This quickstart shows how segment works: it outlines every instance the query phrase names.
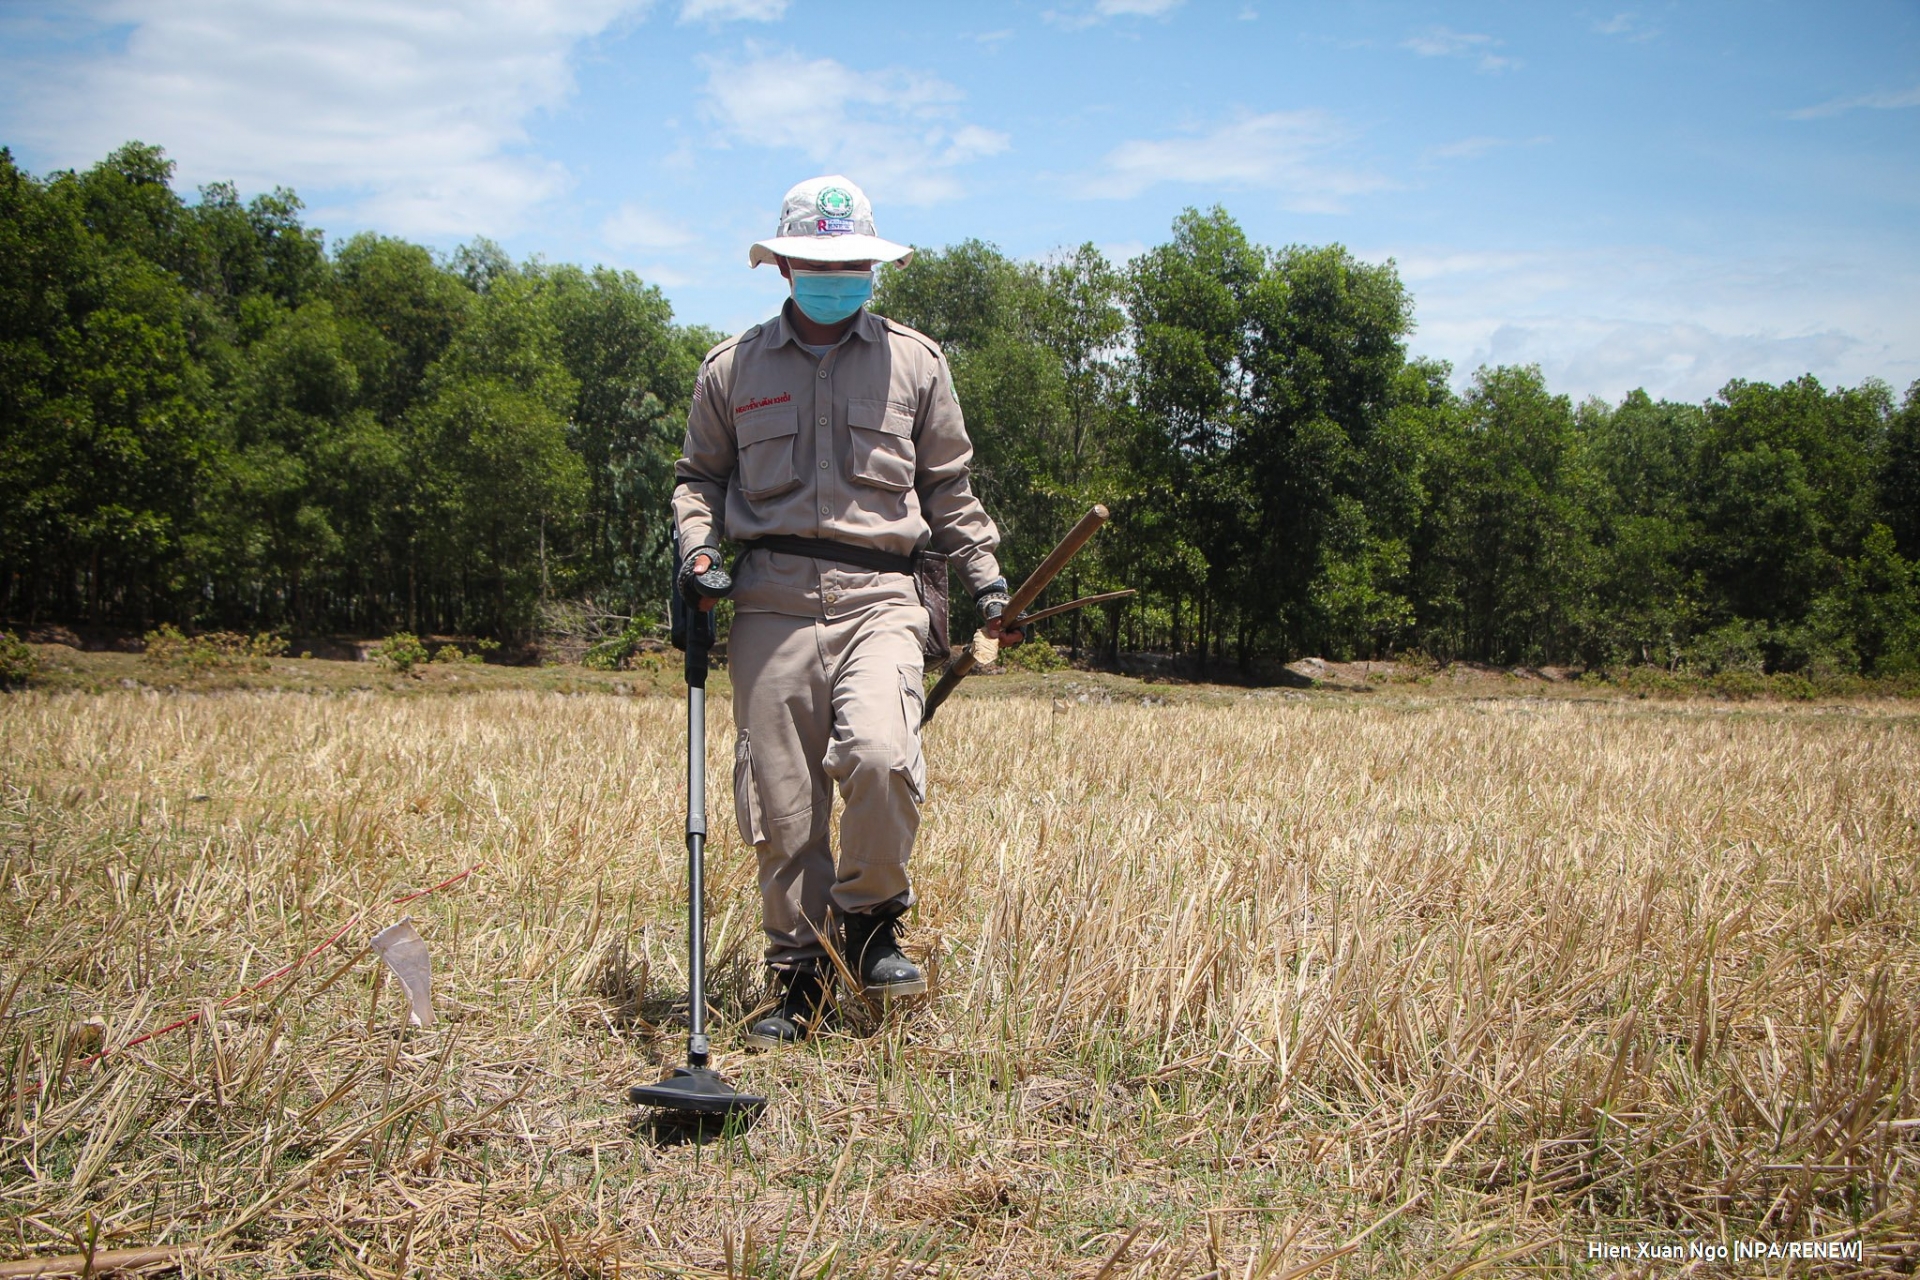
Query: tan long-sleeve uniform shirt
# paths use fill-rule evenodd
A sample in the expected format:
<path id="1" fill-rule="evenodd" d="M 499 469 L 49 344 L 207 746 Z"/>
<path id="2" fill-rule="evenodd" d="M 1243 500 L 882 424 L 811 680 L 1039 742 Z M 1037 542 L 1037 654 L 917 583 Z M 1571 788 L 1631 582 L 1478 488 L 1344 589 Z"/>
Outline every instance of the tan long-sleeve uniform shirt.
<path id="1" fill-rule="evenodd" d="M 778 534 L 831 539 L 904 556 L 926 547 L 945 555 L 970 594 L 998 579 L 998 531 L 971 490 L 967 471 L 973 455 L 944 355 L 932 340 L 912 329 L 862 310 L 844 340 L 820 359 L 799 344 L 784 314 L 712 349 L 698 374 L 673 504 L 682 549 Z M 738 609 L 813 614 L 820 608 L 819 591 L 794 577 L 786 585 L 802 593 L 758 590 L 735 598 Z"/>

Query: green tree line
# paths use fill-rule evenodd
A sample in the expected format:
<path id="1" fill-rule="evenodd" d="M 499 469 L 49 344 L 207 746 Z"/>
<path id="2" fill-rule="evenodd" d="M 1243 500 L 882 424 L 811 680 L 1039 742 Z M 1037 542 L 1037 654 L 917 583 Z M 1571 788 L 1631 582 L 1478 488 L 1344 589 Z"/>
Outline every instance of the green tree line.
<path id="1" fill-rule="evenodd" d="M 0 150 L 0 568 L 6 616 L 27 620 L 381 632 L 391 629 L 524 635 L 544 600 L 587 597 L 618 614 L 650 608 L 664 572 L 664 505 L 694 369 L 717 334 L 675 325 L 665 297 L 629 272 L 509 261 L 495 245 L 477 240 L 445 261 L 407 241 L 363 233 L 327 250 L 284 189 L 243 203 L 230 185 L 207 186 L 188 204 L 171 189 L 172 166 L 157 149 L 132 143 L 88 171 L 35 179 Z"/>
<path id="2" fill-rule="evenodd" d="M 1075 565 L 1077 590 L 1136 588 L 1140 596 L 1099 619 L 1078 618 L 1073 643 L 1096 650 L 1157 650 L 1248 668 L 1258 656 L 1376 657 L 1417 650 L 1443 661 L 1889 674 L 1920 669 L 1920 383 L 1898 401 L 1883 382 L 1828 390 L 1810 375 L 1780 386 L 1734 380 L 1706 405 L 1657 401 L 1637 390 L 1615 405 L 1554 395 L 1536 367 L 1480 368 L 1460 395 L 1445 364 L 1408 355 L 1413 304 L 1392 263 L 1365 264 L 1340 246 L 1262 248 L 1218 208 L 1182 214 L 1169 241 L 1116 268 L 1090 244 L 1045 264 L 1018 263 L 978 241 L 926 253 L 884 278 L 875 306 L 945 343 L 977 450 L 978 483 L 1009 539 L 1013 565 L 1031 565 L 1093 500 L 1113 507 L 1113 525 Z"/>
<path id="3" fill-rule="evenodd" d="M 1409 354 L 1413 304 L 1392 263 L 1362 263 L 1341 246 L 1262 247 L 1219 208 L 1182 214 L 1168 241 L 1121 265 L 1088 246 L 1032 264 L 971 240 L 884 272 L 875 307 L 944 343 L 977 450 L 976 485 L 1002 528 L 1011 572 L 1030 567 L 1089 504 L 1106 501 L 1115 520 L 1063 584 L 1075 593 L 1132 586 L 1135 596 L 1055 635 L 1094 655 L 1149 650 L 1250 669 L 1259 658 L 1382 656 L 1416 649 L 1443 660 L 1891 673 L 1920 669 L 1920 386 L 1730 383 L 1708 403 L 1569 401 L 1530 367 L 1480 368 L 1460 393 L 1447 366 Z M 182 200 L 160 150 L 131 143 L 89 170 L 34 177 L 0 150 L 0 608 L 12 620 L 379 633 L 397 629 L 526 636 L 554 601 L 649 620 L 666 582 L 666 501 L 697 360 L 720 334 L 676 323 L 663 295 L 628 272 L 512 260 L 481 239 L 444 258 L 406 241 L 364 233 L 328 247 L 286 190 L 244 201 L 226 184 Z"/>

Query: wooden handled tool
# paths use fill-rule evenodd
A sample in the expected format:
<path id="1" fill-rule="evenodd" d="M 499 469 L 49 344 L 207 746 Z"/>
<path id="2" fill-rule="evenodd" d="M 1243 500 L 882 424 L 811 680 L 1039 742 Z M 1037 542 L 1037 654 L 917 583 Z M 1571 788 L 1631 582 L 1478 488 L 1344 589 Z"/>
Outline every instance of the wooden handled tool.
<path id="1" fill-rule="evenodd" d="M 1077 523 L 1012 595 L 1002 614 L 1003 618 L 1019 618 L 1073 557 L 1110 517 L 1105 505 L 1095 504 Z M 925 701 L 922 724 L 926 724 L 958 684 L 976 665 L 974 650 L 970 647 L 951 662 Z"/>
<path id="2" fill-rule="evenodd" d="M 1089 596 L 1021 615 L 1008 629 L 1023 631 L 1032 624 L 1079 609 L 1128 598 L 1137 594 L 1137 589 L 1124 589 Z"/>

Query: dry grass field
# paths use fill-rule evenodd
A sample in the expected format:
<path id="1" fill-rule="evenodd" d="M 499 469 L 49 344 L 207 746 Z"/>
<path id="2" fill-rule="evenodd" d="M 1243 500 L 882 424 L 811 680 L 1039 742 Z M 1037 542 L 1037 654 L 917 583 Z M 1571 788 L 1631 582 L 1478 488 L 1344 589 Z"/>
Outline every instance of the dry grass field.
<path id="1" fill-rule="evenodd" d="M 1183 692 L 1064 672 L 998 697 L 992 680 L 950 703 L 929 733 L 930 786 L 910 943 L 935 969 L 933 993 L 883 1016 L 846 1003 L 836 1032 L 782 1056 L 740 1053 L 736 1031 L 758 998 L 755 879 L 730 817 L 731 727 L 721 695 L 710 723 L 718 1065 L 773 1103 L 753 1128 L 702 1144 L 640 1124 L 622 1095 L 682 1053 L 682 704 L 673 697 L 520 688 L 501 676 L 473 694 L 26 692 L 0 698 L 0 1259 L 182 1244 L 185 1276 L 1014 1276 L 1915 1275 L 1920 1242 L 1920 706 L 1663 703 L 1618 699 Z M 365 938 L 407 912 L 432 944 L 439 1025 L 415 1030 Z M 1860 1241 L 1860 1260 L 1646 1261 L 1637 1246 L 1706 1250 L 1752 1242 Z M 241 1002 L 215 1007 L 357 918 L 341 941 Z M 89 1055 L 196 1012 L 201 1021 L 86 1065 Z M 387 903 L 473 866 L 465 881 L 399 908 Z M 1624 1260 L 1591 1258 L 1590 1241 L 1625 1247 Z"/>

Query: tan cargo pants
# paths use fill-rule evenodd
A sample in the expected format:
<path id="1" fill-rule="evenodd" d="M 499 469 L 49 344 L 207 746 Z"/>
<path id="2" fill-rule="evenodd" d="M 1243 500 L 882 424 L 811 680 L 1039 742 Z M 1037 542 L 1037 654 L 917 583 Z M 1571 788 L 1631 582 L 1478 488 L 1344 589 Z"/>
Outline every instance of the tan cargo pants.
<path id="1" fill-rule="evenodd" d="M 734 776 L 736 817 L 743 838 L 757 851 L 768 964 L 778 969 L 812 968 L 824 954 L 820 936 L 828 917 L 912 905 L 907 866 L 926 790 L 919 728 L 923 698 L 921 645 L 927 619 L 925 609 L 890 592 L 849 591 L 840 606 L 829 585 L 827 602 L 815 618 L 774 612 L 740 612 L 728 640 L 737 736 Z M 843 799 L 837 867 L 830 843 L 831 781 Z M 845 575 L 873 583 L 875 574 Z"/>

